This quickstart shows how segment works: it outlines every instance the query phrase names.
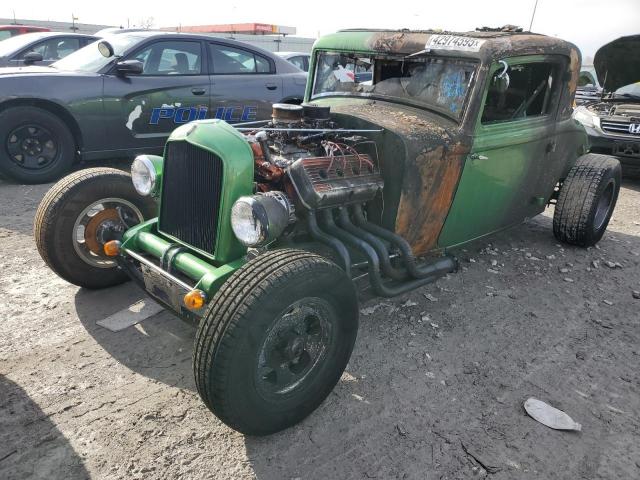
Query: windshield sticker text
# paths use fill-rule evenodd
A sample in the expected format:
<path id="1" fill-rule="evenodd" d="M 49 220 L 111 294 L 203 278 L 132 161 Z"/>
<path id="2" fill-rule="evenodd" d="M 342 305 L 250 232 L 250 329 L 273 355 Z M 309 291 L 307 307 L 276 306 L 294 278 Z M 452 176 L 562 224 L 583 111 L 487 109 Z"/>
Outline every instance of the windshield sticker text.
<path id="1" fill-rule="evenodd" d="M 454 50 L 478 52 L 485 41 L 480 39 L 462 36 L 446 35 L 432 35 L 426 43 L 426 49 Z"/>

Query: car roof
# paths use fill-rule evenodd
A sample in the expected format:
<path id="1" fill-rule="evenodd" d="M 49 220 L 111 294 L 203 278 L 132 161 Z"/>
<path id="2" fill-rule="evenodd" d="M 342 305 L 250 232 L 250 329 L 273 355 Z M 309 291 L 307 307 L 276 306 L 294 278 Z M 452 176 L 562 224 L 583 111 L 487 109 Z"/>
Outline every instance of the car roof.
<path id="1" fill-rule="evenodd" d="M 18 24 L 0 24 L 0 30 L 10 30 L 29 29 L 33 29 L 46 31 L 50 30 L 46 27 L 43 27 L 30 25 Z"/>
<path id="2" fill-rule="evenodd" d="M 99 38 L 92 35 L 86 34 L 82 34 L 71 32 L 30 32 L 18 36 L 13 38 L 20 38 L 26 41 L 30 40 L 28 39 L 36 40 L 53 37 L 64 36 L 76 37 L 85 38 Z"/>
<path id="3" fill-rule="evenodd" d="M 328 49 L 369 51 L 373 53 L 412 54 L 429 49 L 444 55 L 468 57 L 489 61 L 495 60 L 508 56 L 554 53 L 580 59 L 580 53 L 576 46 L 569 42 L 553 37 L 526 31 L 510 26 L 493 29 L 484 27 L 474 31 L 460 32 L 441 30 L 353 29 L 343 30 L 320 38 L 313 48 Z M 431 45 L 437 38 L 445 41 L 459 39 L 458 43 L 448 44 L 444 46 Z M 473 48 L 464 47 L 465 40 L 475 44 Z"/>
<path id="4" fill-rule="evenodd" d="M 275 54 L 275 52 L 268 51 L 255 45 L 240 41 L 208 34 L 199 34 L 152 30 L 146 30 L 137 32 L 123 33 L 113 33 L 104 37 L 107 41 L 111 35 L 119 37 L 129 36 L 133 38 L 148 39 L 156 38 L 157 39 L 171 39 L 175 40 L 182 39 L 213 41 L 235 47 L 252 50 L 271 59 L 277 64 L 279 72 L 286 73 L 300 73 L 299 69 L 291 64 L 285 59 Z"/>
<path id="5" fill-rule="evenodd" d="M 272 52 L 277 55 L 285 58 L 289 57 L 298 56 L 310 56 L 310 54 L 309 53 L 301 52 L 284 52 L 280 51 L 278 52 Z"/>

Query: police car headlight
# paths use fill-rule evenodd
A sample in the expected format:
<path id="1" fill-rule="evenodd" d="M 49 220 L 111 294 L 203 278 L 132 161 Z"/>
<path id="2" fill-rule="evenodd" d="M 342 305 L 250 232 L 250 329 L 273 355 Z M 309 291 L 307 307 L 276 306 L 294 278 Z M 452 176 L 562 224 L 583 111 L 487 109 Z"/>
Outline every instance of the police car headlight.
<path id="1" fill-rule="evenodd" d="M 156 185 L 157 173 L 153 163 L 146 155 L 139 155 L 134 160 L 131 167 L 131 176 L 134 187 L 139 194 L 145 196 L 151 195 L 154 190 Z"/>
<path id="2" fill-rule="evenodd" d="M 293 206 L 286 196 L 280 192 L 270 192 L 265 194 L 241 197 L 234 203 L 231 213 L 231 224 L 234 234 L 243 245 L 251 247 L 267 245 L 278 238 L 293 219 Z"/>
<path id="3" fill-rule="evenodd" d="M 599 126 L 600 122 L 600 118 L 585 107 L 581 106 L 575 109 L 573 113 L 573 118 L 586 127 L 594 128 Z"/>

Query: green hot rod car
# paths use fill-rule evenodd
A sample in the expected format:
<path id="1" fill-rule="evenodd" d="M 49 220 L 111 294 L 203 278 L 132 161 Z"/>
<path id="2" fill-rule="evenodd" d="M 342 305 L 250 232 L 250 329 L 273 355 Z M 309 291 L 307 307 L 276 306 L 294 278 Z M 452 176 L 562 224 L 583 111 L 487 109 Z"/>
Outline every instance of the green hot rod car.
<path id="1" fill-rule="evenodd" d="M 593 245 L 602 237 L 614 209 L 620 186 L 620 166 L 616 158 L 588 153 L 586 130 L 570 116 L 582 59 L 575 45 L 542 35 L 504 31 L 449 32 L 348 30 L 321 38 L 315 43 L 304 105 L 274 104 L 272 120 L 232 126 L 220 120 L 195 121 L 178 127 L 167 141 L 163 157 L 142 154 L 133 162 L 131 176 L 118 170 L 101 168 L 79 171 L 58 182 L 41 202 L 35 222 L 36 243 L 44 260 L 60 277 L 85 288 L 110 287 L 133 277 L 155 299 L 180 317 L 198 323 L 193 360 L 196 386 L 205 404 L 227 425 L 246 434 L 263 435 L 291 426 L 312 412 L 336 385 L 349 360 L 358 328 L 358 301 L 354 278 L 366 276 L 375 295 L 395 296 L 429 283 L 457 268 L 452 249 L 526 220 L 555 203 L 553 232 L 560 241 L 579 246 Z"/>

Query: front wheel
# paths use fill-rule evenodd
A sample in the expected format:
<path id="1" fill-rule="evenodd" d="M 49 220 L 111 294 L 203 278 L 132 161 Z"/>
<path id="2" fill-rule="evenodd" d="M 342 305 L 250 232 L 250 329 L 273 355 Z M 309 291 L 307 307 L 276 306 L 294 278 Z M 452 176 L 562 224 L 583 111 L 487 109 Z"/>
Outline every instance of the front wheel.
<path id="1" fill-rule="evenodd" d="M 568 174 L 562 185 L 555 209 L 553 220 L 553 229 L 555 237 L 560 241 L 570 244 L 585 247 L 594 245 L 601 239 L 605 232 L 614 209 L 619 193 L 621 181 L 621 166 L 618 160 L 609 156 L 597 154 L 586 154 L 579 158 Z"/>
<path id="2" fill-rule="evenodd" d="M 209 409 L 231 428 L 250 435 L 267 435 L 291 426 L 303 419 L 319 406 L 337 383 L 349 360 L 356 337 L 358 324 L 358 304 L 354 285 L 342 270 L 331 261 L 312 253 L 286 249 L 269 252 L 250 261 L 228 279 L 212 300 L 196 334 L 194 356 L 194 372 L 198 392 Z"/>
<path id="3" fill-rule="evenodd" d="M 5 109 L 0 114 L 0 171 L 12 178 L 27 184 L 36 184 L 49 182 L 58 179 L 70 169 L 76 157 L 76 142 L 70 130 L 61 118 L 46 110 L 37 107 L 27 106 L 18 106 Z"/>
<path id="4" fill-rule="evenodd" d="M 127 280 L 127 276 L 117 268 L 116 262 L 103 254 L 103 244 L 110 240 L 119 239 L 125 230 L 155 215 L 155 204 L 150 198 L 141 196 L 135 191 L 129 174 L 113 168 L 92 168 L 79 171 L 62 179 L 49 190 L 39 205 L 34 222 L 34 234 L 38 250 L 45 263 L 58 275 L 69 282 L 85 288 L 101 288 L 116 285 Z"/>

